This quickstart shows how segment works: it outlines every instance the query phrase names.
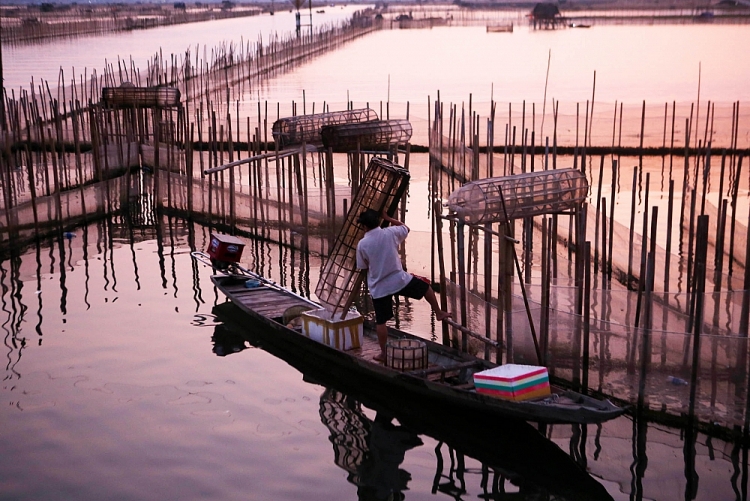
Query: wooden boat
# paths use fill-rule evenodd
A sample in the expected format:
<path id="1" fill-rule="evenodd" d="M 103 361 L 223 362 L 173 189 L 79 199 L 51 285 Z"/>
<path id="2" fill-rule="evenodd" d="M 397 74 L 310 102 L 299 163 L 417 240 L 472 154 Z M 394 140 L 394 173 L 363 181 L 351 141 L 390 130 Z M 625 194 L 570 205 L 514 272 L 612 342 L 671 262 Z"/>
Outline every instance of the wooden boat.
<path id="1" fill-rule="evenodd" d="M 442 402 L 434 401 L 432 406 L 408 392 L 395 393 L 373 384 L 368 374 L 349 371 L 341 364 L 320 364 L 314 354 L 300 348 L 296 339 L 278 335 L 274 329 L 249 329 L 247 323 L 247 314 L 229 301 L 214 307 L 212 311 L 220 323 L 216 325 L 213 336 L 215 352 L 221 355 L 234 352 L 249 345 L 259 348 L 284 361 L 302 374 L 303 380 L 326 387 L 321 398 L 321 419 L 331 430 L 336 429 L 340 434 L 352 433 L 333 441 L 338 465 L 341 458 L 348 455 L 341 448 L 357 447 L 362 430 L 349 421 L 325 423 L 325 416 L 333 416 L 342 421 L 353 410 L 352 399 L 388 420 L 394 419 L 408 431 L 423 436 L 428 436 L 458 453 L 471 457 L 513 479 L 515 485 L 537 493 L 540 488 L 565 499 L 580 501 L 613 501 L 605 488 L 568 454 L 529 423 L 520 420 L 499 418 L 494 415 L 478 413 L 459 407 L 449 407 Z M 452 485 L 442 473 L 442 462 L 438 461 L 432 492 L 449 492 Z M 324 412 L 323 405 L 335 405 L 331 400 L 332 392 L 338 393 L 346 412 Z M 362 457 L 367 450 L 366 445 L 353 456 Z"/>
<path id="2" fill-rule="evenodd" d="M 486 25 L 486 32 L 489 33 L 493 32 L 498 33 L 502 32 L 505 33 L 512 33 L 514 28 L 513 23 L 509 23 L 505 24 L 490 24 Z"/>
<path id="3" fill-rule="evenodd" d="M 483 414 L 543 423 L 600 423 L 622 415 L 626 410 L 605 399 L 599 399 L 552 386 L 552 392 L 549 396 L 520 401 L 511 401 L 478 392 L 474 385 L 473 374 L 495 367 L 493 363 L 390 327 L 389 342 L 410 341 L 426 349 L 427 366 L 409 370 L 398 369 L 373 360 L 380 352 L 373 324 L 365 323 L 361 340 L 348 349 L 314 340 L 291 323 L 304 311 L 320 308 L 316 303 L 287 290 L 256 274 L 238 267 L 232 267 L 229 272 L 212 276 L 213 283 L 226 297 L 246 314 L 249 321 L 248 327 L 260 324 L 273 331 L 275 337 L 293 345 L 319 363 L 335 365 L 347 373 L 365 377 L 386 392 L 419 399 L 429 405 L 451 406 Z M 206 263 L 208 255 L 198 252 L 192 255 Z M 407 362 L 400 367 L 410 367 Z"/>

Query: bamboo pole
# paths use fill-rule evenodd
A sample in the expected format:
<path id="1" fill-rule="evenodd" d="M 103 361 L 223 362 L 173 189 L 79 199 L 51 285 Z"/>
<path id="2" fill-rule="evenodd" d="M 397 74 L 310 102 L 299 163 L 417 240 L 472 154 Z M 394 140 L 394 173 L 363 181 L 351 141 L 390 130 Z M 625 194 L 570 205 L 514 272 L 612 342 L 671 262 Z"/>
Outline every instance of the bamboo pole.
<path id="1" fill-rule="evenodd" d="M 739 380 L 744 382 L 747 371 L 747 363 L 748 337 L 750 321 L 750 265 L 750 239 L 746 240 L 745 259 L 745 267 L 738 334 L 739 341 L 738 346 L 737 364 L 735 371 L 735 381 Z M 747 220 L 748 224 L 747 227 L 750 228 L 750 211 L 749 209 Z M 750 399 L 750 392 L 748 392 L 748 399 Z M 750 414 L 746 408 L 746 415 Z"/>
<path id="2" fill-rule="evenodd" d="M 701 338 L 703 323 L 703 305 L 704 301 L 707 255 L 708 229 L 708 216 L 702 215 L 698 217 L 697 226 L 696 251 L 695 250 L 696 262 L 695 289 L 696 293 L 695 321 L 693 324 L 693 344 L 692 361 L 690 375 L 689 416 L 692 421 L 695 415 L 696 400 L 698 388 L 698 382 L 700 370 L 700 360 Z"/>
<path id="3" fill-rule="evenodd" d="M 601 155 L 600 160 L 600 164 L 598 177 L 595 213 L 596 217 L 594 241 L 593 258 L 594 274 L 598 274 L 599 258 L 599 226 L 601 206 L 604 169 L 604 165 L 605 159 L 604 155 Z M 606 253 L 605 249 L 603 247 L 601 252 Z"/>
<path id="4" fill-rule="evenodd" d="M 540 316 L 540 350 L 542 357 L 542 365 L 546 367 L 550 366 L 549 353 L 550 307 L 551 277 L 551 262 L 550 255 L 554 250 L 551 244 L 551 232 L 552 228 L 551 219 L 545 217 L 542 221 L 541 235 L 542 237 L 541 262 L 541 300 L 542 310 Z"/>
<path id="5" fill-rule="evenodd" d="M 736 223 L 738 216 L 737 212 L 738 208 L 737 203 L 738 203 L 740 180 L 742 179 L 741 175 L 742 169 L 743 156 L 740 154 L 737 164 L 732 192 L 732 200 L 731 204 L 732 208 L 732 217 L 730 221 L 730 240 L 729 242 L 728 273 L 731 278 L 733 273 L 734 261 L 734 252 L 736 228 Z M 744 262 L 744 267 L 747 268 L 750 266 L 750 262 L 746 258 Z M 748 226 L 748 231 L 750 231 L 750 226 Z"/>
<path id="6" fill-rule="evenodd" d="M 186 144 L 186 151 L 185 155 L 186 157 L 187 179 L 187 204 L 188 218 L 191 218 L 194 211 L 194 198 L 193 194 L 194 186 L 194 154 L 193 150 L 195 127 L 195 123 L 190 123 L 190 139 Z"/>
<path id="7" fill-rule="evenodd" d="M 229 169 L 229 225 L 233 230 L 236 226 L 237 217 L 236 196 L 236 190 L 235 169 Z M 232 134 L 232 125 L 231 116 L 227 114 L 227 125 L 228 129 L 227 134 L 227 138 L 229 143 L 228 148 L 228 160 L 231 164 L 234 160 L 234 150 Z"/>
<path id="8" fill-rule="evenodd" d="M 492 233 L 486 230 L 491 230 L 492 224 L 488 222 L 485 226 L 485 231 L 483 236 L 484 242 L 484 291 L 485 331 L 485 336 L 488 340 L 492 338 L 492 310 L 491 306 L 492 300 L 492 262 L 493 258 L 492 245 Z M 484 355 L 485 359 L 489 359 L 490 353 L 490 349 L 489 345 L 485 344 Z"/>
<path id="9" fill-rule="evenodd" d="M 584 305 L 583 312 L 583 324 L 582 357 L 582 373 L 581 390 L 584 394 L 588 393 L 589 383 L 590 334 L 591 312 L 591 307 L 590 303 L 591 299 L 591 243 L 587 240 L 584 244 L 584 255 L 583 260 L 585 265 L 584 280 L 584 288 L 583 301 Z M 575 352 L 574 356 L 579 355 Z"/>
<path id="10" fill-rule="evenodd" d="M 631 291 L 633 287 L 633 274 L 634 234 L 636 208 L 637 178 L 638 172 L 634 168 L 631 195 L 631 208 L 629 229 L 628 252 L 628 270 L 627 268 L 626 287 Z"/>
<path id="11" fill-rule="evenodd" d="M 162 139 L 161 136 L 161 129 L 160 125 L 162 120 L 162 113 L 160 108 L 156 107 L 153 110 L 154 125 L 153 123 L 154 150 L 153 186 L 154 190 L 155 206 L 158 212 L 163 208 L 163 203 L 160 191 L 161 191 L 160 182 L 160 147 Z"/>

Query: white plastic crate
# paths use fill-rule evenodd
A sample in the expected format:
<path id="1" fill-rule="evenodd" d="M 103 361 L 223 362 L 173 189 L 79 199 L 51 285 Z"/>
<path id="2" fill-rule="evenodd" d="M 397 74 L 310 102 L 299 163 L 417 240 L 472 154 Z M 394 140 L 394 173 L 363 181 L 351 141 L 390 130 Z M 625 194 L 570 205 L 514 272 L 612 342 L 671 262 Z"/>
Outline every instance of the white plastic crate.
<path id="1" fill-rule="evenodd" d="M 348 312 L 345 319 L 341 319 L 341 314 L 336 314 L 335 319 L 327 309 L 318 309 L 303 312 L 301 316 L 303 333 L 310 338 L 340 350 L 346 350 L 360 348 L 362 344 L 363 328 L 363 317 L 358 312 L 352 311 Z"/>

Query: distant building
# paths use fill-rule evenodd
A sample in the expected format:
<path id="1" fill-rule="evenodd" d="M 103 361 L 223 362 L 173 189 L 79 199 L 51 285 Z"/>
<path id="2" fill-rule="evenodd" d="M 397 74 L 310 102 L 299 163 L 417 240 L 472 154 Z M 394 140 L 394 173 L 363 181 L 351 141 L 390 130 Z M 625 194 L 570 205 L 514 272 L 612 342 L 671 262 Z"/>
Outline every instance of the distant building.
<path id="1" fill-rule="evenodd" d="M 563 21 L 562 16 L 556 3 L 537 3 L 532 10 L 530 17 L 532 20 L 534 28 L 553 29 L 557 27 L 557 24 Z"/>

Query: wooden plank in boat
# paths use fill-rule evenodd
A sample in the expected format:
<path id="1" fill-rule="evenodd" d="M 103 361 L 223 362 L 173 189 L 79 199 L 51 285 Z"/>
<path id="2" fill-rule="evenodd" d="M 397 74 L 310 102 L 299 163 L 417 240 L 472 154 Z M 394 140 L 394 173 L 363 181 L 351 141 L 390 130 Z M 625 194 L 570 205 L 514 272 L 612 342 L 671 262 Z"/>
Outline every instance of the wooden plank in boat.
<path id="1" fill-rule="evenodd" d="M 361 348 L 354 350 L 350 350 L 350 354 L 351 353 L 359 358 L 367 360 L 374 361 L 374 358 L 380 354 L 381 350 L 379 345 L 376 339 L 367 336 L 363 336 Z"/>
<path id="2" fill-rule="evenodd" d="M 278 290 L 266 287 L 247 288 L 242 286 L 238 287 L 233 287 L 231 291 L 227 288 L 233 300 L 238 301 L 247 308 L 255 312 L 260 315 L 270 318 L 277 318 L 282 316 L 288 307 L 300 305 L 311 306 L 309 303 L 301 299 Z"/>

